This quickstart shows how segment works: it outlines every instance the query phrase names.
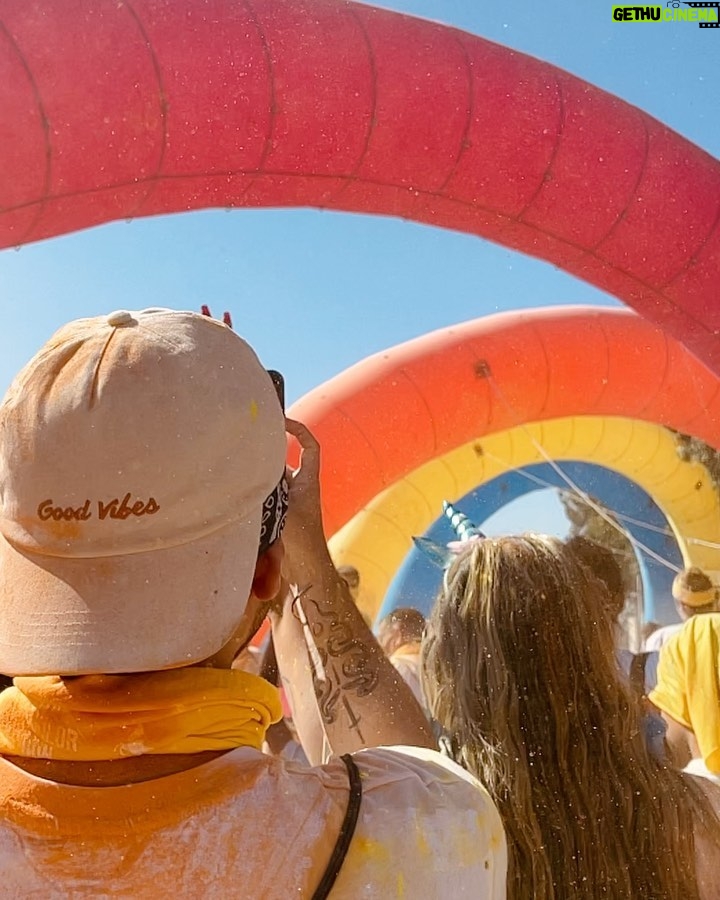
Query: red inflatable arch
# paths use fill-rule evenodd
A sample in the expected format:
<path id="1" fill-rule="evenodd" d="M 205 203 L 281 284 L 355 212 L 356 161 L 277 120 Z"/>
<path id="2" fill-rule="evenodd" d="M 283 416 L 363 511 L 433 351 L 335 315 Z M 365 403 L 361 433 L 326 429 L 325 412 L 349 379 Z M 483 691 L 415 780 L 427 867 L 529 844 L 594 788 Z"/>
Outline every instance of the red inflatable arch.
<path id="1" fill-rule="evenodd" d="M 0 246 L 18 245 L 116 219 L 217 206 L 309 206 L 393 215 L 476 234 L 548 261 L 612 293 L 677 337 L 712 369 L 720 374 L 718 267 L 720 260 L 720 166 L 717 161 L 639 110 L 550 65 L 448 27 L 340 0 L 87 0 L 81 4 L 42 0 L 0 0 Z"/>

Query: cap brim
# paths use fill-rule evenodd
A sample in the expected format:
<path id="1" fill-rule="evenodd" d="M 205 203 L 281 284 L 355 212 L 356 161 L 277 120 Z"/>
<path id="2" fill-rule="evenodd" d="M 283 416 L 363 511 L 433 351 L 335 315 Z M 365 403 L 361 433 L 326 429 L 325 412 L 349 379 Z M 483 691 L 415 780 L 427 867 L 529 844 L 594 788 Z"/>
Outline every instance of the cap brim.
<path id="1" fill-rule="evenodd" d="M 214 655 L 230 638 L 241 620 L 249 597 L 256 563 L 256 551 L 260 529 L 260 510 L 254 518 L 230 524 L 208 536 L 183 545 L 124 556 L 76 559 L 45 556 L 21 551 L 0 536 L 0 672 L 9 675 L 120 673 L 157 670 L 189 665 Z"/>

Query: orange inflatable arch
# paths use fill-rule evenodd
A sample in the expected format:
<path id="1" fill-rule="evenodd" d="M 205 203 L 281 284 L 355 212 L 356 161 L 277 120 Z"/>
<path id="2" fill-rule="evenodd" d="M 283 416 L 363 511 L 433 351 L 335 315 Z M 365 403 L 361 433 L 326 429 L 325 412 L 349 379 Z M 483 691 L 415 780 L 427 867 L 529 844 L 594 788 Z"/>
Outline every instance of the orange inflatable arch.
<path id="1" fill-rule="evenodd" d="M 332 536 L 371 499 L 421 465 L 484 435 L 501 432 L 525 423 L 578 415 L 617 416 L 651 422 L 696 435 L 714 446 L 720 446 L 720 381 L 678 342 L 630 311 L 587 307 L 565 307 L 498 314 L 431 333 L 364 360 L 294 403 L 291 413 L 311 426 L 322 443 L 325 532 Z"/>

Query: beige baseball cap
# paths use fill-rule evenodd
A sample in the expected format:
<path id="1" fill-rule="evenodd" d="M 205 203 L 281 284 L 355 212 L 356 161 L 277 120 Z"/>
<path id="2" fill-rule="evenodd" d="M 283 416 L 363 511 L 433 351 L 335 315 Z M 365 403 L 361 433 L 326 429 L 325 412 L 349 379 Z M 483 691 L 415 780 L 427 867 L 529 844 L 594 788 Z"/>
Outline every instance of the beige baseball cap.
<path id="1" fill-rule="evenodd" d="M 223 323 L 191 312 L 151 309 L 78 320 L 61 328 L 17 376 L 0 407 L 0 672 L 13 675 L 108 673 L 145 671 L 182 666 L 203 660 L 222 647 L 239 624 L 249 596 L 257 557 L 263 503 L 283 475 L 286 445 L 284 417 L 270 378 L 249 345 Z"/>

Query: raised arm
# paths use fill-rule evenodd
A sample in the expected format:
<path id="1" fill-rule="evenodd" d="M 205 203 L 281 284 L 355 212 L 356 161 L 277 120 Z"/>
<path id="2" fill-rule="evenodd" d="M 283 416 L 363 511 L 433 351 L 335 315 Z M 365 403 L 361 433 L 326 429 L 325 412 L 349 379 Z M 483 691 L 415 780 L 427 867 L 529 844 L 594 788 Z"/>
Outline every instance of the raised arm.
<path id="1" fill-rule="evenodd" d="M 427 721 L 411 691 L 382 652 L 331 561 L 322 526 L 319 481 L 320 451 L 317 441 L 302 424 L 287 419 L 287 430 L 301 443 L 301 467 L 291 475 L 289 510 L 284 536 L 286 548 L 285 574 L 291 588 L 271 616 L 277 658 L 284 686 L 293 709 L 294 721 L 310 763 L 317 763 L 332 753 L 338 755 L 368 747 L 404 744 L 432 748 L 437 746 Z"/>

